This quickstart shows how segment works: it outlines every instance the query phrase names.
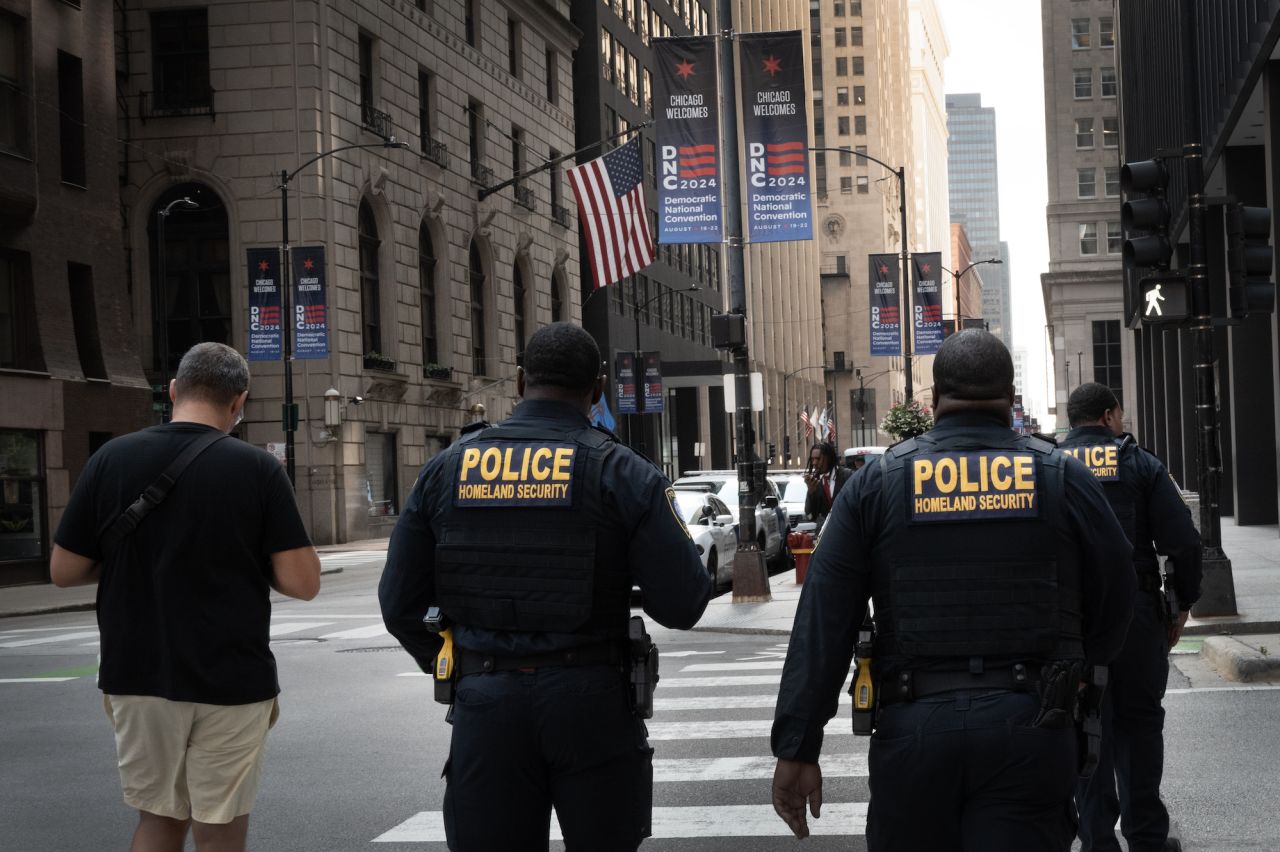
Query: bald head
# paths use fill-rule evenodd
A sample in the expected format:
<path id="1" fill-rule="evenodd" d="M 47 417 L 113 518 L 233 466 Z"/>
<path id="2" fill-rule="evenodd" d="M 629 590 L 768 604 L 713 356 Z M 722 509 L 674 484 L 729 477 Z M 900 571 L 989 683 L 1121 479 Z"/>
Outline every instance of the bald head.
<path id="1" fill-rule="evenodd" d="M 967 329 L 952 335 L 944 341 L 935 357 L 933 365 L 934 386 L 937 396 L 955 399 L 979 401 L 1013 399 L 1014 368 L 1010 354 L 998 337 L 988 332 L 977 329 Z"/>

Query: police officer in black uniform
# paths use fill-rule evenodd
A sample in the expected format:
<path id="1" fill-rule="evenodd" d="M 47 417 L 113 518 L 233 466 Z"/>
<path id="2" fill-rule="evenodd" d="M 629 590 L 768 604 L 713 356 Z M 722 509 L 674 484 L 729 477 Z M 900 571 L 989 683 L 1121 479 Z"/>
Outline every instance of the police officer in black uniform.
<path id="1" fill-rule="evenodd" d="M 451 748 L 445 767 L 444 819 L 449 848 L 458 852 L 546 850 L 553 805 L 569 850 L 634 850 L 649 833 L 653 757 L 644 723 L 631 705 L 627 663 L 629 603 L 633 583 L 641 589 L 645 612 L 664 626 L 686 630 L 695 624 L 710 599 L 711 581 L 677 512 L 669 482 L 655 466 L 591 424 L 587 414 L 604 389 L 599 351 L 591 336 L 577 326 L 559 322 L 539 329 L 529 340 L 516 384 L 523 400 L 501 425 L 465 430 L 459 442 L 431 459 L 421 472 L 390 542 L 379 594 L 385 625 L 428 673 L 443 642 L 422 623 L 429 607 L 438 606 L 452 627 L 457 673 Z"/>
<path id="2" fill-rule="evenodd" d="M 1118 818 L 1131 852 L 1160 852 L 1181 849 L 1178 840 L 1168 837 L 1169 817 L 1160 797 L 1163 757 L 1163 698 L 1168 676 L 1168 654 L 1184 628 L 1191 605 L 1200 597 L 1202 543 L 1189 511 L 1162 462 L 1123 431 L 1123 411 L 1112 390 L 1100 383 L 1087 383 L 1074 390 L 1067 401 L 1071 430 L 1060 446 L 1087 465 L 1101 483 L 1114 510 L 1134 548 L 1133 561 L 1139 592 L 1125 645 L 1110 667 L 1110 683 L 1104 700 L 1102 753 L 1097 772 L 1077 786 L 1082 852 L 1119 852 L 1115 831 Z M 1178 614 L 1169 613 L 1163 593 L 1157 552 L 1167 555 L 1172 563 L 1171 584 Z"/>
<path id="3" fill-rule="evenodd" d="M 808 835 L 805 807 L 818 818 L 822 799 L 819 757 L 825 724 L 832 718 L 870 596 L 878 632 L 871 669 L 878 690 L 879 714 L 869 753 L 870 791 L 867 837 L 870 852 L 959 849 L 998 852 L 1066 851 L 1076 831 L 1072 799 L 1077 773 L 1077 734 L 1069 719 L 1083 660 L 1105 663 L 1120 649 L 1134 595 L 1130 547 L 1095 478 L 1047 441 L 1012 433 L 1013 364 L 1001 341 L 983 330 L 965 330 L 946 339 L 933 361 L 935 429 L 897 445 L 856 473 L 840 494 L 814 554 L 796 614 L 776 709 L 771 746 L 778 761 L 773 784 L 774 808 L 799 838 Z"/>

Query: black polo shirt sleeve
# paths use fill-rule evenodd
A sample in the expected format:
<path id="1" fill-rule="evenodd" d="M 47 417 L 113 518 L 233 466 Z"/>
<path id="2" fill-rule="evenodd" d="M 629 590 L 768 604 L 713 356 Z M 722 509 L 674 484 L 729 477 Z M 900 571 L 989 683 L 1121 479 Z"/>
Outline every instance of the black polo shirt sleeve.
<path id="1" fill-rule="evenodd" d="M 1118 654 L 1124 642 L 1132 612 L 1136 586 L 1136 576 L 1132 566 L 1132 547 L 1108 502 L 1104 490 L 1087 467 L 1068 455 L 1065 459 L 1065 506 L 1069 521 L 1075 531 L 1080 552 L 1083 637 L 1086 659 L 1092 663 L 1107 663 Z"/>
<path id="2" fill-rule="evenodd" d="M 1189 610 L 1201 595 L 1202 562 L 1201 536 L 1195 527 L 1188 507 L 1182 499 L 1178 489 L 1162 462 L 1155 456 L 1142 450 L 1139 455 L 1139 463 L 1148 487 L 1146 498 L 1148 521 L 1157 552 L 1171 558 L 1173 562 L 1173 582 L 1180 610 Z"/>
<path id="3" fill-rule="evenodd" d="M 825 725 L 838 711 L 840 691 L 851 663 L 858 628 L 865 617 L 870 591 L 870 543 L 865 530 L 874 529 L 875 496 L 880 492 L 880 465 L 871 463 L 855 473 L 838 493 L 810 562 L 795 617 L 779 689 L 771 738 L 772 754 L 781 759 L 818 762 Z"/>
<path id="4" fill-rule="evenodd" d="M 102 561 L 103 555 L 100 544 L 100 536 L 105 528 L 105 522 L 93 492 L 93 484 L 98 481 L 99 462 L 103 456 L 96 454 L 89 458 L 73 489 L 56 531 L 54 540 L 57 545 L 68 551 L 97 562 Z"/>
<path id="5" fill-rule="evenodd" d="M 604 490 L 623 517 L 629 535 L 627 552 L 628 568 L 634 584 L 641 590 L 644 612 L 663 626 L 674 629 L 688 629 L 695 625 L 707 606 L 712 593 L 712 580 L 703 566 L 692 539 L 677 511 L 669 481 L 652 464 L 619 446 L 611 455 L 611 461 L 604 478 Z"/>
<path id="6" fill-rule="evenodd" d="M 443 460 L 454 455 L 446 452 L 436 456 L 424 466 L 411 491 L 389 542 L 386 562 L 378 589 L 380 607 L 387 630 L 410 654 L 424 672 L 431 672 L 435 658 L 443 643 L 437 635 L 428 631 L 422 621 L 427 609 L 435 603 L 434 561 L 436 541 L 432 528 L 428 495 L 433 488 L 439 488 L 441 478 L 449 476 L 449 469 Z"/>

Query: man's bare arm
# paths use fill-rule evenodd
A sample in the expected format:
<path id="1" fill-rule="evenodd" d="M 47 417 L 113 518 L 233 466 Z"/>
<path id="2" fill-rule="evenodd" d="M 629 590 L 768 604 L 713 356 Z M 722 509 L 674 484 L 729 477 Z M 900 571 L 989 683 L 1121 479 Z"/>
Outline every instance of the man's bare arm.
<path id="1" fill-rule="evenodd" d="M 275 590 L 287 596 L 308 601 L 316 597 L 320 589 L 320 563 L 316 549 L 312 545 L 273 553 L 271 557 L 272 573 L 271 585 Z"/>
<path id="2" fill-rule="evenodd" d="M 65 549 L 55 543 L 51 556 L 50 571 L 52 582 L 59 587 L 68 587 L 97 584 L 100 576 L 100 563 L 90 558 Z"/>

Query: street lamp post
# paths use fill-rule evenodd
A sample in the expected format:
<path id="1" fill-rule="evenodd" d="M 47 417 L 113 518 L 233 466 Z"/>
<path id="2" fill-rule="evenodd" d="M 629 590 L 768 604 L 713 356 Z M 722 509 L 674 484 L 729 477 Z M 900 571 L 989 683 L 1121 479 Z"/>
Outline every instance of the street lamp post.
<path id="1" fill-rule="evenodd" d="M 866 431 L 865 414 L 866 410 L 865 391 L 865 387 L 864 383 L 866 379 L 874 379 L 893 371 L 889 370 L 882 371 L 867 376 L 863 376 L 861 368 L 855 368 L 855 374 L 859 384 L 859 389 L 858 406 L 860 421 L 859 428 L 859 446 L 868 446 L 866 443 Z"/>
<path id="2" fill-rule="evenodd" d="M 157 345 L 162 387 L 161 408 L 162 420 L 168 422 L 170 373 L 169 369 L 167 297 L 167 249 L 165 239 L 165 227 L 167 219 L 175 207 L 185 210 L 199 209 L 199 205 L 187 196 L 173 200 L 157 213 L 157 232 L 158 244 L 157 259 L 158 285 L 156 289 Z"/>
<path id="3" fill-rule="evenodd" d="M 636 402 L 637 413 L 632 417 L 642 417 L 644 413 L 644 400 L 645 394 L 642 386 L 643 372 L 640 331 L 640 312 L 665 295 L 661 291 L 641 304 L 634 297 L 638 295 L 638 285 L 633 275 L 632 280 L 633 299 L 635 303 L 634 314 L 635 345 L 633 370 L 635 370 Z M 641 419 L 639 431 L 639 451 L 641 455 L 646 455 L 645 429 Z M 697 285 L 693 285 L 671 292 L 693 292 L 699 289 Z"/>
<path id="4" fill-rule="evenodd" d="M 899 191 L 900 237 L 901 248 L 900 255 L 900 270 L 903 311 L 899 323 L 902 334 L 904 358 L 904 386 L 906 399 L 913 399 L 914 395 L 912 368 L 912 354 L 914 323 L 910 290 L 907 221 L 905 166 L 896 167 L 863 152 L 859 152 L 847 147 L 809 147 L 810 151 L 835 152 L 848 154 L 869 160 L 893 172 L 897 178 Z"/>
<path id="5" fill-rule="evenodd" d="M 984 264 L 988 264 L 1003 265 L 1003 260 L 999 258 L 988 258 L 981 260 L 975 261 L 969 264 L 957 272 L 941 267 L 945 271 L 950 272 L 953 276 L 955 295 L 955 304 L 956 330 L 959 331 L 959 323 L 961 316 L 960 289 L 961 280 L 965 274 L 975 267 Z"/>
<path id="6" fill-rule="evenodd" d="M 783 433 L 783 448 L 785 464 L 789 465 L 791 459 L 790 438 L 790 432 L 788 408 L 787 384 L 790 377 L 804 371 L 816 369 L 827 369 L 825 365 L 814 365 L 798 368 L 783 376 L 783 402 L 782 411 Z"/>
<path id="7" fill-rule="evenodd" d="M 396 142 L 392 137 L 379 143 L 345 145 L 319 154 L 306 161 L 291 172 L 281 170 L 281 233 L 282 237 L 280 270 L 282 339 L 282 360 L 284 375 L 283 386 L 282 423 L 285 434 L 286 454 L 286 471 L 291 484 L 296 486 L 295 467 L 295 434 L 298 422 L 297 407 L 293 400 L 292 366 L 294 333 L 296 321 L 292 314 L 289 263 L 290 242 L 288 224 L 288 191 L 290 182 L 305 168 L 324 158 L 346 151 L 364 149 L 393 149 L 408 148 L 408 144 Z"/>

